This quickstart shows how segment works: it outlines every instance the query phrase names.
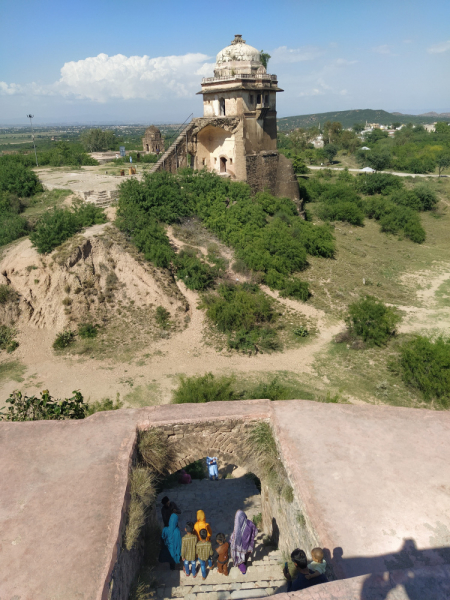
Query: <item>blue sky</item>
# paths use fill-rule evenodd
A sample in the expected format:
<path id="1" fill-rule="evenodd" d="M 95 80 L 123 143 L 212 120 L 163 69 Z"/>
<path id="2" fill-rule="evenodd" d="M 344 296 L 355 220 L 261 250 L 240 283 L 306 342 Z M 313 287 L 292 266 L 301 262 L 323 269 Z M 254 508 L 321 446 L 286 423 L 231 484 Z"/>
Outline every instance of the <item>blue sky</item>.
<path id="1" fill-rule="evenodd" d="M 191 112 L 200 117 L 202 110 L 201 97 L 196 96 L 202 76 L 212 75 L 216 53 L 230 43 L 236 33 L 242 34 L 247 43 L 272 54 L 268 71 L 277 74 L 284 93 L 278 95 L 278 115 L 282 116 L 358 108 L 369 108 L 403 112 L 450 111 L 450 0 L 421 1 L 415 0 L 347 0 L 209 1 L 161 1 L 145 0 L 135 3 L 113 0 L 77 0 L 72 2 L 49 0 L 0 0 L 1 29 L 0 48 L 0 123 L 25 122 L 24 114 L 34 112 L 36 123 L 55 122 L 130 122 L 155 123 L 183 121 Z"/>

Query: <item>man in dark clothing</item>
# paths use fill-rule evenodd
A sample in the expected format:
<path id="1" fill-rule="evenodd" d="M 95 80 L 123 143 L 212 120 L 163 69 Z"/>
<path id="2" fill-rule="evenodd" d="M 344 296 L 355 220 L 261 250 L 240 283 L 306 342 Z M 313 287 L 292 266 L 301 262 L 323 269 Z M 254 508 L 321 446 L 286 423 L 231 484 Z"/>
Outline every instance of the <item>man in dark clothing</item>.
<path id="1" fill-rule="evenodd" d="M 162 509 L 161 511 L 164 527 L 167 527 L 169 524 L 170 516 L 174 513 L 180 516 L 181 511 L 174 502 L 171 502 L 167 496 L 162 499 Z"/>
<path id="2" fill-rule="evenodd" d="M 307 558 L 305 552 L 299 549 L 295 549 L 291 554 L 291 558 L 296 567 L 297 576 L 294 582 L 286 566 L 284 569 L 284 575 L 288 582 L 287 592 L 299 591 L 318 584 L 327 582 L 325 575 L 320 575 L 312 579 L 308 579 L 304 576 L 313 574 L 315 573 L 307 568 Z"/>

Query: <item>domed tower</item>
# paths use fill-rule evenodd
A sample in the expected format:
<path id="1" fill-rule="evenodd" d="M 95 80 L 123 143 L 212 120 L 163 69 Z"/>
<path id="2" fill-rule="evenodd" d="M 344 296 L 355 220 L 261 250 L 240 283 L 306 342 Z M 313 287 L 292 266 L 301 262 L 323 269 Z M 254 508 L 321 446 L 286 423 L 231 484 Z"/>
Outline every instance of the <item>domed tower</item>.
<path id="1" fill-rule="evenodd" d="M 150 154 L 148 153 L 158 154 L 164 150 L 163 142 L 160 130 L 156 126 L 152 125 L 145 130 L 144 137 L 142 138 L 143 148 L 144 153 Z"/>
<path id="2" fill-rule="evenodd" d="M 198 137 L 198 167 L 205 166 L 220 173 L 226 173 L 239 180 L 248 181 L 248 157 L 258 155 L 262 152 L 276 152 L 277 143 L 276 104 L 276 93 L 283 91 L 278 87 L 277 76 L 268 74 L 261 60 L 261 52 L 247 44 L 241 35 L 236 35 L 232 43 L 217 54 L 214 77 L 203 78 L 201 92 L 203 96 L 204 118 L 215 120 L 206 131 L 202 131 Z M 232 134 L 224 136 L 223 129 L 232 130 Z M 239 119 L 239 127 L 231 126 Z M 222 128 L 222 133 L 216 130 Z"/>

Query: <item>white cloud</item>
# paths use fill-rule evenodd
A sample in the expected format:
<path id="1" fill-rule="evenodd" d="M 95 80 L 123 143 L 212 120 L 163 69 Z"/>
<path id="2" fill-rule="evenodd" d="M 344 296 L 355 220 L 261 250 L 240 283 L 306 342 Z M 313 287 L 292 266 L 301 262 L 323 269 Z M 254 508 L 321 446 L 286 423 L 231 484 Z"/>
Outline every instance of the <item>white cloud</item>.
<path id="1" fill-rule="evenodd" d="M 289 63 L 293 63 L 313 60 L 323 55 L 325 51 L 321 48 L 313 46 L 306 46 L 299 48 L 289 48 L 286 46 L 281 46 L 272 51 L 271 52 L 271 64 Z"/>
<path id="2" fill-rule="evenodd" d="M 102 54 L 77 61 L 67 62 L 62 66 L 60 79 L 51 85 L 40 85 L 32 83 L 26 85 L 8 84 L 0 81 L 0 94 L 9 95 L 26 93 L 40 95 L 54 95 L 73 96 L 103 103 L 113 98 L 124 99 L 155 99 L 167 96 L 168 92 L 178 97 L 191 96 L 194 88 L 200 84 L 199 76 L 212 75 L 212 65 L 205 62 L 209 57 L 200 53 L 189 53 L 185 55 L 151 58 L 147 56 L 137 56 L 127 57 L 120 54 L 113 56 Z"/>
<path id="3" fill-rule="evenodd" d="M 334 64 L 338 66 L 343 66 L 355 64 L 359 61 L 355 60 L 350 60 L 339 58 L 334 61 Z"/>
<path id="4" fill-rule="evenodd" d="M 443 42 L 434 45 L 427 49 L 427 52 L 433 54 L 438 53 L 442 53 L 447 51 L 450 50 L 450 40 Z"/>
<path id="5" fill-rule="evenodd" d="M 391 48 L 389 45 L 385 44 L 383 45 L 382 45 L 375 47 L 372 48 L 373 51 L 380 54 L 391 54 Z"/>

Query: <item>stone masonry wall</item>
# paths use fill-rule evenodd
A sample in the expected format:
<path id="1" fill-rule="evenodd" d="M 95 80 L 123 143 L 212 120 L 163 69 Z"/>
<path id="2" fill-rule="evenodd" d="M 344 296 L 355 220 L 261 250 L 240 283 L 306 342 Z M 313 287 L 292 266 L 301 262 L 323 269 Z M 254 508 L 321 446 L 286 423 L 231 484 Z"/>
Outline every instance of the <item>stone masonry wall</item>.
<path id="1" fill-rule="evenodd" d="M 225 462 L 246 467 L 254 471 L 259 477 L 258 468 L 252 459 L 251 450 L 247 441 L 250 433 L 257 421 L 244 420 L 240 421 L 234 420 L 228 420 L 204 423 L 164 425 L 157 427 L 166 435 L 171 461 L 169 465 L 170 472 L 174 472 L 197 460 L 204 458 L 209 455 L 217 456 L 221 462 Z"/>
<path id="2" fill-rule="evenodd" d="M 255 193 L 268 188 L 272 194 L 275 194 L 277 184 L 278 152 L 260 152 L 262 153 L 247 156 L 246 160 L 247 182 Z"/>

